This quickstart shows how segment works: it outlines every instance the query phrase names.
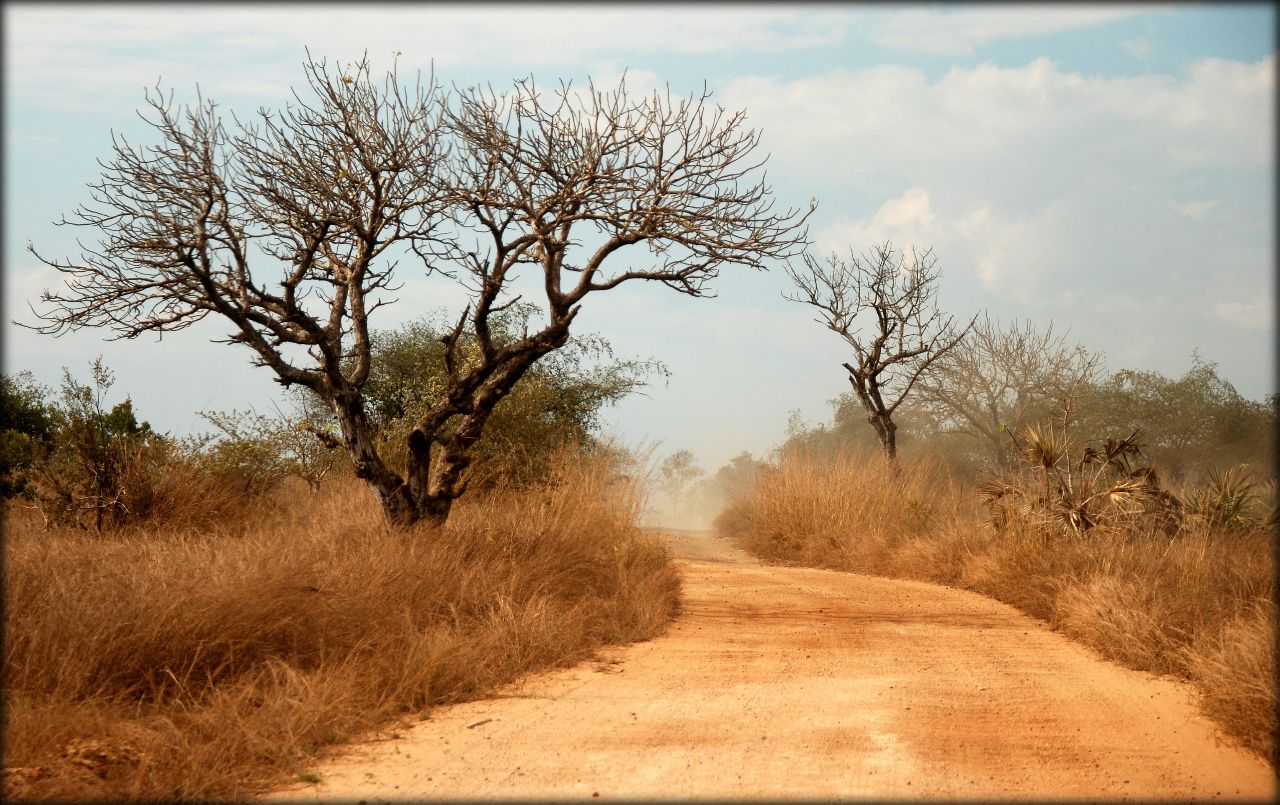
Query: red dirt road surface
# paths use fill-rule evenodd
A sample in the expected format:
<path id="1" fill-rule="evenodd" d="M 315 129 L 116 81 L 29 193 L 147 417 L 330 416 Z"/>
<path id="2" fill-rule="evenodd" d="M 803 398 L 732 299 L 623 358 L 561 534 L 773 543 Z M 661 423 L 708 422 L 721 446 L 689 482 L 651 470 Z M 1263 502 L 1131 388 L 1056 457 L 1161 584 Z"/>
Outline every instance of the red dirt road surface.
<path id="1" fill-rule="evenodd" d="M 296 784 L 269 797 L 277 801 L 364 800 L 371 803 L 409 799 L 832 798 L 1273 800 L 1277 776 L 1266 762 L 1229 744 L 1197 710 L 1190 687 L 1116 666 L 1006 605 L 972 593 L 930 584 L 816 570 L 762 566 L 709 533 L 668 533 L 685 577 L 684 612 L 664 637 L 608 651 L 597 661 L 533 677 L 493 698 L 437 709 L 428 720 L 401 727 L 399 736 L 349 748 L 313 768 L 320 784 Z"/>

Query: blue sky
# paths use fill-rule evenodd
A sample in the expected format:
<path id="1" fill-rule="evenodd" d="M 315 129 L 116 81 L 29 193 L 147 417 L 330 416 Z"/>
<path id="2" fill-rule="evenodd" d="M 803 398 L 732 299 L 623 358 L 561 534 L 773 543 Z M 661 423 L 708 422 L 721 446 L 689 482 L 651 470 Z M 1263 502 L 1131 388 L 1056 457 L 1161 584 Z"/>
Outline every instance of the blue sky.
<path id="1" fill-rule="evenodd" d="M 744 109 L 771 156 L 768 175 L 782 207 L 821 201 L 810 227 L 819 251 L 867 248 L 880 240 L 933 248 L 943 272 L 942 303 L 952 312 L 1049 322 L 1105 357 L 1107 366 L 1182 374 L 1196 349 L 1245 394 L 1256 399 L 1274 390 L 1275 12 L 1271 4 L 1179 6 L 825 4 L 603 5 L 89 5 L 5 4 L 4 355 L 6 371 L 29 369 L 53 387 L 64 365 L 81 375 L 100 353 L 153 426 L 179 433 L 205 429 L 196 411 L 269 406 L 279 389 L 242 349 L 209 342 L 226 331 L 214 321 L 165 337 L 113 343 L 91 330 L 54 340 L 10 325 L 32 320 L 26 304 L 60 280 L 23 251 L 27 242 L 58 258 L 78 255 L 73 232 L 50 223 L 82 202 L 116 131 L 144 143 L 149 130 L 136 119 L 145 87 L 160 84 L 180 101 L 193 101 L 195 87 L 241 114 L 287 102 L 289 87 L 301 84 L 304 50 L 344 62 L 367 52 L 375 70 L 385 70 L 398 50 L 401 71 L 432 68 L 445 84 L 505 86 L 525 74 L 550 87 L 562 79 L 614 83 L 625 68 L 633 90 L 669 84 L 679 94 L 707 85 L 724 106 Z M 672 369 L 672 378 L 609 412 L 612 429 L 630 443 L 659 440 L 663 451 L 691 447 L 709 470 L 745 448 L 759 455 L 782 439 L 789 410 L 813 421 L 828 418 L 827 400 L 846 390 L 841 343 L 783 295 L 783 272 L 723 271 L 715 299 L 690 300 L 661 287 L 624 286 L 589 301 L 578 325 L 606 336 L 621 356 L 658 357 Z M 388 327 L 455 302 L 458 296 L 439 284 L 411 282 L 381 325 Z"/>

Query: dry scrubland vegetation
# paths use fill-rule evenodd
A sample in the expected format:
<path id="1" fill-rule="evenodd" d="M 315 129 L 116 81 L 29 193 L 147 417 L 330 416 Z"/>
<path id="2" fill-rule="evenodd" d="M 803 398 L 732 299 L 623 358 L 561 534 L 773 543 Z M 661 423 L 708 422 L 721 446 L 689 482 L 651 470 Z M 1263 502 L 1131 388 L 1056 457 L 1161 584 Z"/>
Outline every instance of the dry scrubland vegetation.
<path id="1" fill-rule="evenodd" d="M 1031 505 L 1006 505 L 1011 496 L 987 487 L 990 506 L 983 504 L 973 483 L 957 479 L 941 461 L 922 453 L 903 463 L 896 478 L 877 451 L 869 450 L 817 457 L 787 453 L 774 465 L 760 468 L 745 493 L 719 516 L 718 529 L 767 561 L 929 581 L 970 589 L 993 597 L 1049 622 L 1055 628 L 1125 666 L 1189 679 L 1200 692 L 1205 711 L 1228 733 L 1259 754 L 1276 761 L 1274 484 L 1247 489 L 1238 475 L 1215 475 L 1217 482 L 1185 488 L 1186 517 L 1173 534 L 1142 517 L 1115 516 L 1080 534 L 1069 529 L 1066 516 Z M 1038 470 L 1005 475 L 1005 483 L 1038 491 L 1044 478 Z M 1132 511 L 1132 501 L 1112 493 L 1091 503 L 1100 520 L 1113 502 Z"/>
<path id="2" fill-rule="evenodd" d="M 428 712 L 431 705 L 478 696 L 526 671 L 578 661 L 603 644 L 644 639 L 662 630 L 675 609 L 679 582 L 661 547 L 635 531 L 636 490 L 621 485 L 598 465 L 565 460 L 545 489 L 495 493 L 463 504 L 442 530 L 388 531 L 370 492 L 352 478 L 327 481 L 324 496 L 293 488 L 289 505 L 264 502 L 254 511 L 241 510 L 241 501 L 203 495 L 191 505 L 206 507 L 222 502 L 238 512 L 207 531 L 157 520 L 107 535 L 67 528 L 44 532 L 29 511 L 8 509 L 5 547 L 5 765 L 27 769 L 6 779 L 6 795 L 70 798 L 226 799 L 248 796 L 257 781 L 299 769 L 307 755 L 408 714 Z"/>
<path id="3" fill-rule="evenodd" d="M 587 421 L 602 400 L 597 380 L 568 369 L 530 379 L 525 394 L 569 400 L 590 396 L 570 417 L 532 419 L 518 396 L 495 427 L 524 450 L 490 455 L 478 465 L 477 487 L 444 524 L 391 528 L 368 487 L 320 452 L 282 450 L 297 430 L 270 430 L 259 419 L 226 415 L 223 424 L 254 424 L 258 439 L 241 434 L 203 445 L 177 443 L 136 422 L 130 400 L 108 409 L 102 399 L 111 374 L 95 364 L 96 389 L 67 378 L 61 403 L 47 405 L 34 385 L 6 378 L 5 427 L 4 593 L 5 795 L 36 799 L 230 799 L 248 797 L 266 781 L 291 778 L 317 751 L 446 703 L 482 695 L 528 671 L 578 662 L 603 645 L 644 639 L 662 631 L 676 611 L 679 581 L 661 545 L 634 528 L 644 496 L 622 453 L 568 432 Z"/>

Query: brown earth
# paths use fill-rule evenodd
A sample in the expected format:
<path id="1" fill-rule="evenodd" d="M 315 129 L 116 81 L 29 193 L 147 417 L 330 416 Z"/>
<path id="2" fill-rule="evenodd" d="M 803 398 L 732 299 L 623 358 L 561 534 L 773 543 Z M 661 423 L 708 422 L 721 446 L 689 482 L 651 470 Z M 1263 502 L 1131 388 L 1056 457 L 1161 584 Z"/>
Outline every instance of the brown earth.
<path id="1" fill-rule="evenodd" d="M 1273 800 L 1277 776 L 1264 760 L 1228 744 L 1197 709 L 1188 685 L 1117 667 L 1008 606 L 969 592 L 930 584 L 809 569 L 762 566 L 709 533 L 668 533 L 685 578 L 683 613 L 666 635 L 642 644 L 608 650 L 599 660 L 532 678 L 494 698 L 440 709 L 386 738 L 349 749 L 315 767 L 320 784 L 297 784 L 271 795 L 272 800 L 521 799 L 546 798 L 732 798 L 1192 799 Z"/>

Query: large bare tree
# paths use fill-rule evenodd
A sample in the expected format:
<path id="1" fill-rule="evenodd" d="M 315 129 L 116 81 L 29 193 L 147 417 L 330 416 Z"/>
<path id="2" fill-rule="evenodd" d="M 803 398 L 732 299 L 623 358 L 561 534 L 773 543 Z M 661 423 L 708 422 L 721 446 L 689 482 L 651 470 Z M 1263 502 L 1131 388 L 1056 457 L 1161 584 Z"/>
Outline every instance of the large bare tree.
<path id="1" fill-rule="evenodd" d="M 160 144 L 138 148 L 118 137 L 89 207 L 81 207 L 71 223 L 99 231 L 102 244 L 74 261 L 41 260 L 69 277 L 64 290 L 43 293 L 42 331 L 55 334 L 83 327 L 108 327 L 120 338 L 181 329 L 213 313 L 232 325 L 228 341 L 247 345 L 282 384 L 306 386 L 332 408 L 357 475 L 368 483 L 393 522 L 443 521 L 466 486 L 466 471 L 491 411 L 536 360 L 566 344 L 584 298 L 631 280 L 655 280 L 690 296 L 702 296 L 725 264 L 763 268 L 804 248 L 806 211 L 775 212 L 757 149 L 759 137 L 743 118 L 708 103 L 709 95 L 628 94 L 624 81 L 611 91 L 563 86 L 547 95 L 526 79 L 505 93 L 475 88 L 446 95 L 431 81 L 404 86 L 394 70 L 376 82 L 366 60 L 341 70 L 309 57 L 304 68 L 311 95 L 278 112 L 262 110 L 255 122 L 225 125 L 212 101 L 178 109 L 160 95 L 148 96 Z M 427 409 L 403 445 L 403 474 L 376 450 L 362 392 L 371 370 L 369 318 L 394 298 L 398 262 L 409 260 L 420 274 L 443 272 L 465 286 L 470 300 L 445 340 L 446 389 Z M 542 318 L 514 339 L 497 342 L 489 320 L 521 297 L 512 289 L 522 270 L 535 275 L 519 289 L 539 295 Z M 641 243 L 620 269 L 618 251 Z"/>
<path id="2" fill-rule="evenodd" d="M 788 265 L 785 269 L 799 291 L 785 298 L 815 307 L 820 312 L 816 320 L 838 335 L 853 349 L 855 360 L 843 364 L 851 385 L 878 436 L 890 463 L 896 462 L 896 430 L 892 416 L 930 367 L 960 343 L 975 321 L 958 330 L 952 316 L 944 316 L 936 306 L 937 284 L 940 272 L 931 251 L 896 252 L 888 241 L 859 256 L 851 250 L 847 259 L 834 253 L 823 262 L 805 252 L 802 266 Z"/>
<path id="3" fill-rule="evenodd" d="M 1081 344 L 1069 344 L 1065 334 L 1055 334 L 1052 322 L 1041 332 L 1029 321 L 1021 323 L 1014 321 L 1005 326 L 985 315 L 964 340 L 936 363 L 920 382 L 920 398 L 949 428 L 970 434 L 983 445 L 989 459 L 1001 465 L 1009 460 L 1012 442 L 1007 435 L 1034 421 L 1041 421 L 1064 409 L 1071 398 L 1099 376 L 1101 355 L 1088 352 Z"/>

